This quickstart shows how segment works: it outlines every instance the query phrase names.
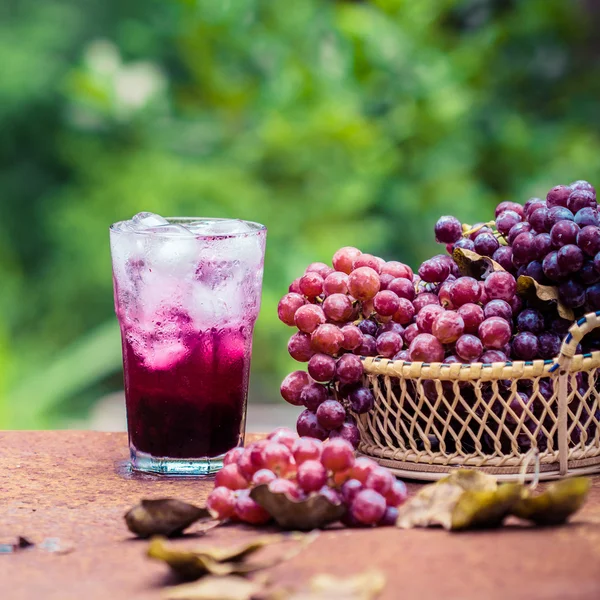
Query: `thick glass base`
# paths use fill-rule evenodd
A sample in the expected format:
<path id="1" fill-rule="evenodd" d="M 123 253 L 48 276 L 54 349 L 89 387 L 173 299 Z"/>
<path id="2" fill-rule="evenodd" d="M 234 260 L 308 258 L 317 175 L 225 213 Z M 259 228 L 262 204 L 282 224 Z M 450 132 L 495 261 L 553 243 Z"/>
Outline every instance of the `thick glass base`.
<path id="1" fill-rule="evenodd" d="M 162 457 L 154 457 L 148 454 L 135 449 L 134 447 L 130 446 L 131 463 L 133 470 L 143 472 L 171 476 L 208 476 L 213 475 L 223 467 L 223 461 L 224 455 L 210 458 L 186 459 Z"/>

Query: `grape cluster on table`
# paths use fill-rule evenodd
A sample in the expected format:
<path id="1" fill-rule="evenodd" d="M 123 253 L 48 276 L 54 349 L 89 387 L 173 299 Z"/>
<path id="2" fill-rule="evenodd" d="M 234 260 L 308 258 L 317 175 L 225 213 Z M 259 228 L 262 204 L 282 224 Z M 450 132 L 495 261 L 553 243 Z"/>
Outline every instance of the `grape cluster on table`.
<path id="1" fill-rule="evenodd" d="M 496 206 L 494 221 L 468 226 L 451 216 L 441 217 L 435 225 L 436 240 L 446 246 L 447 254 L 439 254 L 423 262 L 415 275 L 408 265 L 367 254 L 353 247 L 343 247 L 334 254 L 331 267 L 323 263 L 312 263 L 292 285 L 277 307 L 280 320 L 298 330 L 289 340 L 288 351 L 295 360 L 308 363 L 307 371 L 297 370 L 285 377 L 280 392 L 288 403 L 306 408 L 297 419 L 298 434 L 323 439 L 341 437 L 357 447 L 360 437 L 353 414 L 363 414 L 375 406 L 372 391 L 362 384 L 362 363 L 358 356 L 379 356 L 395 360 L 470 364 L 555 358 L 571 321 L 560 317 L 555 303 L 540 302 L 535 296 L 517 296 L 517 278 L 527 275 L 542 285 L 556 286 L 561 304 L 572 310 L 577 318 L 589 311 L 600 310 L 600 221 L 595 189 L 586 180 L 567 185 L 556 186 L 549 191 L 545 200 L 531 197 L 524 205 L 506 200 Z M 493 259 L 502 269 L 476 277 L 462 276 L 452 255 L 457 247 Z M 531 382 L 519 381 L 517 399 L 524 407 L 531 399 Z M 600 350 L 600 337 L 594 334 L 585 337 L 579 351 Z M 581 376 L 578 380 L 579 394 L 584 394 L 589 386 Z M 550 398 L 552 386 L 542 392 Z"/>
<path id="2" fill-rule="evenodd" d="M 348 526 L 395 525 L 399 507 L 407 499 L 407 490 L 403 482 L 395 479 L 391 472 L 366 457 L 355 458 L 352 444 L 342 439 L 330 440 L 324 443 L 317 439 L 309 437 L 300 437 L 287 428 L 277 428 L 265 439 L 257 441 L 244 448 L 234 448 L 225 455 L 223 468 L 216 475 L 215 486 L 207 501 L 207 506 L 214 516 L 220 520 L 230 519 L 256 525 L 264 524 L 271 520 L 271 515 L 250 497 L 251 488 L 265 483 L 273 493 L 285 493 L 290 500 L 299 502 L 315 494 L 320 494 L 336 505 L 343 505 L 347 510 L 341 521 Z"/>

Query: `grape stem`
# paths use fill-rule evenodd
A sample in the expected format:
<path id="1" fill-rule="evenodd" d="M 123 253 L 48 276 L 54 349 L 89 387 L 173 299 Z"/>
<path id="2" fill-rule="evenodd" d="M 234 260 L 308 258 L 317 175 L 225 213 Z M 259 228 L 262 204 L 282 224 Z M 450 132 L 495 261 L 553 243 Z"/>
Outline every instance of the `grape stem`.
<path id="1" fill-rule="evenodd" d="M 463 225 L 463 237 L 466 237 L 478 231 L 482 228 L 486 226 L 491 227 L 495 227 L 496 225 L 495 221 L 493 220 L 488 222 L 480 224 L 477 227 L 473 227 L 467 224 Z"/>

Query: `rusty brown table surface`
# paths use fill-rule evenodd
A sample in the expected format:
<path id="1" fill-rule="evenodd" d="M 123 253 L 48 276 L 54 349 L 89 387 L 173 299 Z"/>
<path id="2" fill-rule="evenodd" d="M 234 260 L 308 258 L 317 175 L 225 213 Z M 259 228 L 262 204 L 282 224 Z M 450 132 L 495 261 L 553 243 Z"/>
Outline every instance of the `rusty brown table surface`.
<path id="1" fill-rule="evenodd" d="M 126 434 L 64 431 L 40 432 L 0 432 L 0 544 L 22 535 L 38 543 L 46 538 L 59 538 L 64 547 L 73 546 L 69 554 L 54 554 L 38 548 L 0 556 L 0 600 L 32 599 L 55 600 L 114 600 L 158 598 L 168 578 L 166 566 L 145 558 L 146 541 L 134 540 L 123 523 L 123 512 L 142 498 L 171 496 L 202 504 L 212 486 L 211 481 L 131 476 L 125 466 L 128 453 Z M 405 531 L 392 528 L 326 531 L 296 557 L 269 570 L 271 581 L 287 586 L 302 586 L 313 574 L 322 573 L 344 576 L 375 567 L 385 572 L 387 583 L 382 599 L 564 599 L 571 598 L 600 599 L 600 478 L 595 479 L 588 503 L 567 526 L 543 529 L 528 528 L 511 521 L 499 531 L 452 533 L 434 529 Z M 253 528 L 239 525 L 213 529 L 204 537 L 185 536 L 176 544 L 187 545 L 235 543 L 259 535 Z M 417 483 L 408 486 L 414 492 Z"/>

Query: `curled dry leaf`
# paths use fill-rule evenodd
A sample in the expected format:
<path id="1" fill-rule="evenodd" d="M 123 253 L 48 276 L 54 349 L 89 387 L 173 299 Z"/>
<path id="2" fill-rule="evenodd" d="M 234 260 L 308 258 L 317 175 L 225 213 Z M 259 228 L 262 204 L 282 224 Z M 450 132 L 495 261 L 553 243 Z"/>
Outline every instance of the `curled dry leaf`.
<path id="1" fill-rule="evenodd" d="M 306 531 L 314 529 L 322 528 L 331 523 L 337 521 L 345 514 L 346 508 L 341 504 L 335 504 L 323 495 L 317 494 L 312 495 L 305 500 L 297 501 L 291 499 L 284 493 L 272 493 L 267 484 L 255 486 L 250 493 L 251 497 L 267 511 L 275 520 L 279 526 L 285 529 Z"/>
<path id="2" fill-rule="evenodd" d="M 465 469 L 459 469 L 434 484 L 426 486 L 415 496 L 399 509 L 397 525 L 402 528 L 423 527 L 439 525 L 449 530 L 499 526 L 519 499 L 522 489 L 522 484 L 505 484 L 499 486 L 493 476 Z"/>
<path id="3" fill-rule="evenodd" d="M 497 262 L 490 258 L 469 250 L 461 248 L 457 248 L 453 250 L 452 256 L 458 267 L 461 274 L 477 278 L 484 278 L 491 273 L 498 271 L 504 271 L 503 267 Z"/>
<path id="4" fill-rule="evenodd" d="M 315 535 L 290 536 L 280 535 L 271 535 L 257 538 L 248 543 L 232 547 L 204 547 L 195 549 L 181 550 L 169 545 L 161 538 L 155 538 L 150 541 L 147 554 L 151 558 L 167 563 L 173 571 L 183 578 L 190 579 L 196 579 L 207 574 L 219 576 L 236 575 L 245 575 L 261 569 L 269 568 L 296 555 L 309 543 L 315 540 Z M 295 546 L 288 552 L 281 552 L 274 558 L 266 561 L 246 562 L 246 558 L 255 553 L 266 546 L 281 542 L 288 539 L 302 539 L 302 543 Z"/>
<path id="5" fill-rule="evenodd" d="M 185 529 L 200 519 L 211 519 L 208 509 L 183 502 L 175 499 L 166 498 L 151 500 L 145 499 L 126 513 L 124 517 L 130 531 L 140 537 L 145 538 L 156 535 L 160 535 L 169 537 L 181 534 Z"/>
<path id="6" fill-rule="evenodd" d="M 524 490 L 519 500 L 512 509 L 512 514 L 540 525 L 555 525 L 563 523 L 573 514 L 582 507 L 585 502 L 591 486 L 591 479 L 584 477 L 577 477 L 559 481 L 551 484 L 540 494 L 533 496 L 528 490 Z"/>
<path id="7" fill-rule="evenodd" d="M 295 592 L 288 595 L 283 595 L 284 600 L 372 600 L 378 597 L 385 587 L 386 581 L 384 574 L 377 570 L 369 570 L 354 576 L 340 578 L 327 574 L 320 574 L 311 578 L 309 583 L 308 590 Z"/>
<path id="8" fill-rule="evenodd" d="M 557 311 L 562 318 L 573 321 L 575 317 L 573 310 L 564 305 L 559 299 L 558 287 L 552 286 L 548 286 L 540 284 L 530 276 L 521 275 L 517 280 L 517 294 L 525 297 L 531 300 L 541 301 L 542 303 L 551 302 L 555 302 L 557 306 Z"/>
<path id="9" fill-rule="evenodd" d="M 198 581 L 191 583 L 183 584 L 166 589 L 161 596 L 167 600 L 249 600 L 263 591 L 263 584 L 236 576 L 225 576 L 221 577 L 213 576 L 207 576 Z"/>

